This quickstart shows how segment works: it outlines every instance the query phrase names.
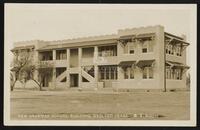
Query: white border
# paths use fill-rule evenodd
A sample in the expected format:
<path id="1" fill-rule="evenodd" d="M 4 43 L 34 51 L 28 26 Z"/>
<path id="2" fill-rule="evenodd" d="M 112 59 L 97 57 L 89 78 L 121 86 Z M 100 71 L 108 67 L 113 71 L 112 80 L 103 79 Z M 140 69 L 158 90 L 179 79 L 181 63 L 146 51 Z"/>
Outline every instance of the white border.
<path id="1" fill-rule="evenodd" d="M 156 9 L 167 9 L 165 8 L 172 9 L 184 9 L 185 7 L 190 8 L 191 14 L 191 28 L 190 33 L 192 37 L 192 39 L 190 47 L 191 51 L 190 50 L 191 56 L 190 54 L 191 72 L 191 92 L 190 97 L 191 95 L 190 102 L 190 120 L 186 121 L 174 120 L 175 121 L 165 120 L 160 121 L 158 120 L 142 120 L 144 121 L 138 120 L 131 121 L 123 120 L 118 120 L 114 121 L 108 120 L 89 120 L 85 121 L 85 120 L 68 121 L 48 120 L 49 121 L 41 120 L 37 120 L 21 121 L 23 120 L 18 121 L 10 120 L 10 88 L 8 87 L 10 83 L 9 80 L 10 75 L 9 74 L 10 66 L 9 64 L 11 59 L 9 57 L 8 53 L 5 52 L 10 51 L 11 47 L 10 43 L 8 44 L 5 37 L 4 46 L 4 100 L 4 125 L 15 126 L 29 126 L 33 125 L 42 126 L 196 126 L 196 63 L 196 54 L 197 40 L 196 42 L 197 36 L 197 18 L 196 20 L 197 14 L 197 6 L 196 4 L 192 4 L 188 5 L 184 4 L 179 5 L 177 4 L 171 4 L 170 6 L 163 4 L 155 4 L 157 5 L 149 4 L 136 4 L 138 5 L 134 5 L 134 9 Z M 108 5 L 104 4 L 98 5 L 100 4 L 91 4 L 93 5 L 84 4 L 84 6 L 77 4 L 74 6 L 80 6 L 80 8 L 85 9 L 89 7 L 93 9 L 100 8 L 104 7 L 109 9 L 113 6 L 118 7 L 114 9 L 120 9 L 120 7 L 126 5 L 127 10 L 128 9 L 133 7 L 131 5 L 123 4 L 124 5 L 119 4 L 115 5 L 110 4 Z M 9 5 L 15 5 L 13 4 L 5 4 L 5 18 L 6 16 L 6 7 Z M 5 28 L 4 32 L 6 37 L 7 32 L 6 31 L 6 17 L 5 20 Z M 75 4 L 71 4 L 71 9 L 73 9 L 74 5 Z M 59 4 L 55 4 L 55 6 L 59 6 L 63 6 Z M 37 7 L 37 4 L 32 5 Z M 31 4 L 27 4 L 25 5 L 29 5 Z"/>

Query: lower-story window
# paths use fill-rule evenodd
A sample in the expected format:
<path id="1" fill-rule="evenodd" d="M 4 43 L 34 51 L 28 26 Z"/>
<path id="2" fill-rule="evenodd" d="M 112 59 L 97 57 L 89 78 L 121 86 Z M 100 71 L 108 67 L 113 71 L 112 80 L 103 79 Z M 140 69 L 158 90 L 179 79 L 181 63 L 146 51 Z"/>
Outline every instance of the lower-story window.
<path id="1" fill-rule="evenodd" d="M 128 67 L 124 68 L 124 79 L 134 79 L 134 67 L 130 66 L 132 67 Z"/>
<path id="2" fill-rule="evenodd" d="M 100 78 L 102 80 L 118 79 L 117 78 L 117 66 L 101 66 L 100 68 L 99 66 Z"/>
<path id="3" fill-rule="evenodd" d="M 153 79 L 153 68 L 151 67 L 144 67 L 143 72 L 143 79 Z"/>
<path id="4" fill-rule="evenodd" d="M 180 69 L 176 68 L 178 69 L 166 68 L 166 78 L 168 79 L 181 80 L 182 80 L 182 69 L 178 68 Z"/>

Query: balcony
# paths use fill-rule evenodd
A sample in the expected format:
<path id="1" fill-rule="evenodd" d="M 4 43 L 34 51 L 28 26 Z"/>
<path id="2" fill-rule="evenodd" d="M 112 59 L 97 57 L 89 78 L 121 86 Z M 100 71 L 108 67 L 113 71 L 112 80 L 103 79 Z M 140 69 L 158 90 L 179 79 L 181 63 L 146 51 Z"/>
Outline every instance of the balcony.
<path id="1" fill-rule="evenodd" d="M 67 60 L 66 59 L 64 60 L 56 60 L 54 61 L 55 67 L 67 67 Z"/>
<path id="2" fill-rule="evenodd" d="M 166 60 L 169 61 L 177 62 L 182 63 L 184 62 L 184 60 L 183 56 L 179 56 L 168 54 L 166 54 Z"/>
<path id="3" fill-rule="evenodd" d="M 108 57 L 99 57 L 95 60 L 93 61 L 99 65 L 113 65 L 118 64 L 118 57 L 116 56 L 112 56 Z"/>

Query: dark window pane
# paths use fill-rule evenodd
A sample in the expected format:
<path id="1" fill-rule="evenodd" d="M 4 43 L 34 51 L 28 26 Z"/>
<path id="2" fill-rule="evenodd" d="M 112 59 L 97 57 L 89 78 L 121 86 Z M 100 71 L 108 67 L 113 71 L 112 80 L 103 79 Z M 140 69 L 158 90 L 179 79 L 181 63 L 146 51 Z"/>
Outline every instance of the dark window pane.
<path id="1" fill-rule="evenodd" d="M 147 48 L 143 48 L 142 51 L 143 53 L 147 53 Z"/>

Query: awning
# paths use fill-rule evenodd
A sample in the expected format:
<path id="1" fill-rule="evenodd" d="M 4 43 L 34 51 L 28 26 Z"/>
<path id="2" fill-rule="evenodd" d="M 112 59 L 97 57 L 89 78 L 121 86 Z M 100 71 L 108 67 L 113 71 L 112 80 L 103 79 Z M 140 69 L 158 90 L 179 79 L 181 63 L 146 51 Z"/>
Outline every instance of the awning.
<path id="1" fill-rule="evenodd" d="M 169 39 L 171 39 L 171 43 L 174 44 L 179 44 L 183 46 L 188 46 L 189 44 L 189 43 L 184 41 L 183 38 L 177 36 L 167 33 L 165 33 L 165 37 Z"/>
<path id="2" fill-rule="evenodd" d="M 166 61 L 166 66 L 170 66 L 172 68 L 176 68 L 189 69 L 190 67 L 186 65 L 185 65 L 182 63 L 174 62 L 170 61 Z"/>
<path id="3" fill-rule="evenodd" d="M 16 47 L 11 50 L 12 51 L 22 50 L 27 49 L 34 49 L 34 45 L 29 45 L 31 46 L 26 46 Z"/>
<path id="4" fill-rule="evenodd" d="M 150 40 L 154 39 L 155 35 L 155 33 L 147 33 L 145 34 L 140 34 L 136 36 L 136 39 L 141 40 Z"/>
<path id="5" fill-rule="evenodd" d="M 152 65 L 155 60 L 140 60 L 139 62 L 138 60 L 137 66 L 141 68 L 148 67 L 148 66 L 152 66 Z"/>
<path id="6" fill-rule="evenodd" d="M 131 66 L 137 62 L 135 61 L 121 61 L 119 64 L 119 66 L 124 67 Z"/>
<path id="7" fill-rule="evenodd" d="M 186 42 L 178 39 L 172 39 L 172 41 L 175 41 L 171 43 L 183 45 L 184 46 L 188 46 L 190 44 Z"/>
<path id="8" fill-rule="evenodd" d="M 119 39 L 119 41 L 125 46 L 126 43 L 127 45 L 127 42 L 131 42 L 135 40 L 135 36 L 137 35 L 129 35 L 125 36 L 121 36 Z"/>

